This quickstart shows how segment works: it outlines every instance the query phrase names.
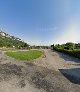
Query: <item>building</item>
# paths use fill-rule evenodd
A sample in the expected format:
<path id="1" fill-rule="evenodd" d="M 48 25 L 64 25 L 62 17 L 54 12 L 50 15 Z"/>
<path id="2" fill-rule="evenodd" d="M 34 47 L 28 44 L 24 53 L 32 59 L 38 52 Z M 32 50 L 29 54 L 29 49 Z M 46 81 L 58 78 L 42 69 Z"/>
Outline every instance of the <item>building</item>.
<path id="1" fill-rule="evenodd" d="M 0 32 L 0 35 L 4 37 L 6 36 L 6 33 L 2 32 Z"/>

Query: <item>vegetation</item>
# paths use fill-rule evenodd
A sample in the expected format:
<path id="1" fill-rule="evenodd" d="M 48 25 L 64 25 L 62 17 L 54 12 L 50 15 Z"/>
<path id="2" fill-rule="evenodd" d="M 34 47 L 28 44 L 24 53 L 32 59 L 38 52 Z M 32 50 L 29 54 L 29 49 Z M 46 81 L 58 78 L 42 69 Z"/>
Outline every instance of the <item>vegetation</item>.
<path id="1" fill-rule="evenodd" d="M 17 51 L 11 52 L 13 51 L 7 52 L 5 52 L 5 54 L 13 58 L 20 60 L 31 60 L 41 57 L 43 54 L 43 52 L 38 50 L 32 50 L 28 51 Z"/>
<path id="2" fill-rule="evenodd" d="M 76 47 L 74 43 L 68 42 L 68 43 L 60 45 L 58 44 L 54 46 L 55 45 L 51 45 L 52 48 L 53 46 L 53 50 L 57 50 L 56 51 L 64 53 L 75 57 L 80 58 L 80 50 L 78 49 L 76 49 Z"/>
<path id="3" fill-rule="evenodd" d="M 16 48 L 19 49 L 29 47 L 29 45 L 20 39 L 13 36 L 10 36 L 10 35 L 3 32 L 1 32 L 5 34 L 5 36 L 4 36 L 0 34 L 0 47 L 12 48 Z"/>

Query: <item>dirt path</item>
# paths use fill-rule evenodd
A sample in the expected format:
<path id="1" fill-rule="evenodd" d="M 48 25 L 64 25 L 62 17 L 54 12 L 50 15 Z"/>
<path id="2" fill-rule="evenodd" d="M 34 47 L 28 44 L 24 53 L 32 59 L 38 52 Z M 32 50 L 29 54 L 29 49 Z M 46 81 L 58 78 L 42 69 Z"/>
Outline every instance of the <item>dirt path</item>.
<path id="1" fill-rule="evenodd" d="M 54 71 L 59 71 L 59 69 L 65 69 L 76 68 L 80 68 L 80 59 L 75 58 L 61 53 L 49 50 L 44 50 L 44 51 L 46 58 L 41 59 L 41 58 L 37 60 L 36 59 L 36 64 L 39 63 L 37 64 L 48 68 L 53 70 L 54 69 L 56 70 Z M 44 61 L 45 61 L 45 62 L 44 63 Z"/>
<path id="2" fill-rule="evenodd" d="M 80 63 L 75 63 L 80 61 L 76 59 L 74 59 L 71 57 L 65 56 L 59 53 L 53 52 L 52 52 L 49 50 L 44 50 L 45 56 L 44 58 L 40 58 L 36 60 L 32 63 L 31 63 L 27 61 L 18 61 L 11 58 L 4 58 L 4 56 L 3 55 L 1 59 L 0 60 L 0 92 L 80 92 L 80 86 L 77 82 L 76 84 L 72 82 L 70 82 L 68 78 L 63 76 L 64 74 L 62 73 L 69 73 L 69 69 L 67 72 L 66 69 L 79 68 L 80 66 L 78 64 Z M 68 60 L 65 59 L 67 58 Z M 74 60 L 73 62 L 71 61 Z M 1 53 L 0 55 L 2 55 Z M 68 62 L 65 62 L 66 61 Z"/>
<path id="3" fill-rule="evenodd" d="M 61 72 L 67 79 L 74 83 L 79 84 L 80 84 L 80 59 L 75 58 L 61 53 L 52 51 L 50 50 L 44 50 L 46 57 L 43 61 L 41 60 L 37 61 L 36 64 L 39 65 L 44 66 L 45 68 L 45 66 L 49 69 L 50 69 Z"/>

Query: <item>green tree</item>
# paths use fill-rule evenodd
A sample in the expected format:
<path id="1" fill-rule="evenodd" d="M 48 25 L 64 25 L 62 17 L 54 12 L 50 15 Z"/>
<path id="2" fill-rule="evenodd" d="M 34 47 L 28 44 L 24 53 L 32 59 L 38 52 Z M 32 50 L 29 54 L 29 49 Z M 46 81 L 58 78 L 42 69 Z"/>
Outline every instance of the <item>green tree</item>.
<path id="1" fill-rule="evenodd" d="M 28 47 L 29 45 L 20 39 L 13 36 L 11 36 L 7 34 L 5 37 L 4 37 L 0 35 L 0 47 L 13 47 L 14 45 L 15 48 Z"/>
<path id="2" fill-rule="evenodd" d="M 67 42 L 65 45 L 65 48 L 69 50 L 74 50 L 75 46 L 75 44 L 71 42 Z"/>

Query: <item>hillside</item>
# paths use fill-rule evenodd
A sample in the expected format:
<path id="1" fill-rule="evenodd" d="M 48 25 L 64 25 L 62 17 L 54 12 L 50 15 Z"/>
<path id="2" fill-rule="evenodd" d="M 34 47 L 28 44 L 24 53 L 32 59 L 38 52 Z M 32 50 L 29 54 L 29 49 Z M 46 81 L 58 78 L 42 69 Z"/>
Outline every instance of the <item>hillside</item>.
<path id="1" fill-rule="evenodd" d="M 6 33 L 1 31 L 0 34 L 0 47 L 6 47 L 17 48 L 21 49 L 19 48 L 25 48 L 29 46 L 28 44 L 23 41 L 19 38 L 12 36 L 10 36 L 10 35 Z"/>

